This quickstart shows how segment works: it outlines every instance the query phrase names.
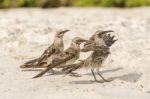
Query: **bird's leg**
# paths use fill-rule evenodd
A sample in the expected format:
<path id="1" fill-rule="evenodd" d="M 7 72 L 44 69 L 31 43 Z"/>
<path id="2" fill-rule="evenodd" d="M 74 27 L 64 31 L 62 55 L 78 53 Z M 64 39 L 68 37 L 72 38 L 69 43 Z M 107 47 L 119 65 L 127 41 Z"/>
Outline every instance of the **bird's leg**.
<path id="1" fill-rule="evenodd" d="M 91 69 L 92 74 L 96 82 L 100 83 L 104 83 L 102 82 L 97 80 L 93 69 Z"/>
<path id="2" fill-rule="evenodd" d="M 99 76 L 104 80 L 102 81 L 109 82 L 113 80 L 108 80 L 103 77 L 100 72 L 98 68 L 97 71 L 97 72 Z"/>

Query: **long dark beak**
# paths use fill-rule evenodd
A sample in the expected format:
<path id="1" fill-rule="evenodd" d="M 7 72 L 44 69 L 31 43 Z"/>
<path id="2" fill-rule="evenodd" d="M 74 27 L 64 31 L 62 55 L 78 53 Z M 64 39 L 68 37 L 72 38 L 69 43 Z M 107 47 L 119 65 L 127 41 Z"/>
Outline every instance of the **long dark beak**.
<path id="1" fill-rule="evenodd" d="M 60 33 L 64 34 L 69 31 L 71 30 L 64 30 L 60 32 Z"/>
<path id="2" fill-rule="evenodd" d="M 111 32 L 115 32 L 112 30 L 106 30 L 108 31 L 104 31 L 100 32 L 101 35 L 104 34 Z"/>
<path id="3" fill-rule="evenodd" d="M 84 42 L 85 42 L 89 40 L 82 39 L 79 41 Z"/>
<path id="4" fill-rule="evenodd" d="M 86 46 L 81 49 L 81 52 L 86 52 L 94 50 L 94 45 L 88 45 L 90 46 Z"/>
<path id="5" fill-rule="evenodd" d="M 100 37 L 105 34 L 111 32 L 115 32 L 111 30 L 106 30 L 108 31 L 102 31 L 97 34 L 99 37 Z"/>

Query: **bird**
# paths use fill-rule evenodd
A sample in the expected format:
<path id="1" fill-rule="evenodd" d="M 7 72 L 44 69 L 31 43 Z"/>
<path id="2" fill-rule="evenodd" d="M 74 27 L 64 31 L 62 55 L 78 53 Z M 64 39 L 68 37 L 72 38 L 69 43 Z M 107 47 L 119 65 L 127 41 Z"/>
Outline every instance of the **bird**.
<path id="1" fill-rule="evenodd" d="M 80 68 L 86 67 L 87 68 L 91 68 L 91 71 L 96 82 L 102 82 L 98 80 L 97 80 L 96 76 L 94 72 L 95 68 L 97 70 L 97 74 L 104 80 L 102 81 L 108 82 L 112 80 L 108 80 L 103 77 L 100 72 L 99 69 L 107 58 L 109 56 L 110 52 L 110 46 L 116 42 L 118 40 L 114 40 L 114 36 L 112 36 L 109 34 L 107 34 L 104 41 L 105 41 L 106 45 L 97 46 L 97 42 L 93 41 L 92 41 L 90 45 L 86 46 L 83 46 L 85 47 L 81 50 L 82 52 L 93 51 L 89 57 L 83 60 L 80 60 L 78 63 L 74 64 L 70 64 L 62 67 L 65 67 L 61 70 L 67 73 L 65 74 L 68 74 Z M 109 44 L 108 42 L 109 40 Z"/>
<path id="2" fill-rule="evenodd" d="M 56 33 L 54 42 L 51 44 L 53 45 L 51 45 L 45 50 L 41 56 L 37 58 L 24 63 L 24 64 L 19 67 L 22 68 L 40 68 L 38 67 L 42 68 L 46 68 L 47 66 L 48 63 L 49 65 L 49 61 L 54 57 L 60 53 L 64 51 L 64 47 L 63 40 L 64 34 L 69 31 L 71 30 L 65 29 L 67 30 L 63 30 Z"/>
<path id="3" fill-rule="evenodd" d="M 32 78 L 37 78 L 43 75 L 50 70 L 54 68 L 63 68 L 62 66 L 65 64 L 66 65 L 74 63 L 79 57 L 80 53 L 80 44 L 86 41 L 88 41 L 80 37 L 76 37 L 74 38 L 73 39 L 71 43 L 70 47 L 63 52 L 56 56 L 52 59 L 51 63 L 49 63 L 48 67 L 43 71 Z"/>

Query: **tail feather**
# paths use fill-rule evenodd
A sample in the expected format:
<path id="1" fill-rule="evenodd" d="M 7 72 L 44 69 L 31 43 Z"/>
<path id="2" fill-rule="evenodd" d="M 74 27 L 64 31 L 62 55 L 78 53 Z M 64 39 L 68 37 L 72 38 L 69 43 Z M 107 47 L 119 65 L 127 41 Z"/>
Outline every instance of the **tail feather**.
<path id="1" fill-rule="evenodd" d="M 36 67 L 34 66 L 38 63 L 38 59 L 35 59 L 31 60 L 27 62 L 20 66 L 20 68 L 29 68 Z"/>
<path id="2" fill-rule="evenodd" d="M 28 61 L 24 64 L 31 64 L 37 62 L 38 59 L 34 59 L 32 60 Z"/>

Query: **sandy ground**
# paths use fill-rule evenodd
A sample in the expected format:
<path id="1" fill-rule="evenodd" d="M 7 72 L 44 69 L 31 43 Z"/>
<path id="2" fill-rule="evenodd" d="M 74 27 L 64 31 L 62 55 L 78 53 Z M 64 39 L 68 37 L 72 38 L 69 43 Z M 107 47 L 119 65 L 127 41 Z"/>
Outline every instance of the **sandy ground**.
<path id="1" fill-rule="evenodd" d="M 0 10 L 0 76 L 0 99 L 8 99 L 12 98 L 19 99 L 44 99 L 48 98 L 55 99 L 99 99 L 146 99 L 150 98 L 150 31 L 150 8 L 121 9 L 107 9 L 89 8 L 85 9 L 77 8 L 60 8 L 56 9 L 49 9 L 45 10 L 41 9 L 22 9 Z M 67 76 L 64 77 L 63 73 L 59 72 L 55 75 L 51 75 L 48 73 L 42 77 L 37 79 L 30 79 L 36 74 L 40 71 L 20 71 L 19 65 L 26 61 L 38 56 L 42 53 L 44 49 L 48 47 L 49 44 L 51 44 L 54 38 L 54 34 L 61 29 L 70 29 L 71 31 L 66 34 L 64 38 L 65 44 L 65 48 L 69 47 L 70 42 L 73 37 L 78 36 L 83 37 L 88 39 L 95 31 L 99 29 L 106 30 L 112 30 L 116 31 L 113 34 L 119 39 L 118 42 L 113 45 L 111 49 L 111 54 L 104 64 L 103 68 L 101 68 L 101 72 L 105 78 L 113 78 L 114 80 L 108 83 L 98 83 L 92 82 L 93 78 L 89 70 L 82 69 L 77 72 L 83 76 L 78 78 Z M 85 58 L 91 53 L 81 53 L 81 59 Z"/>

